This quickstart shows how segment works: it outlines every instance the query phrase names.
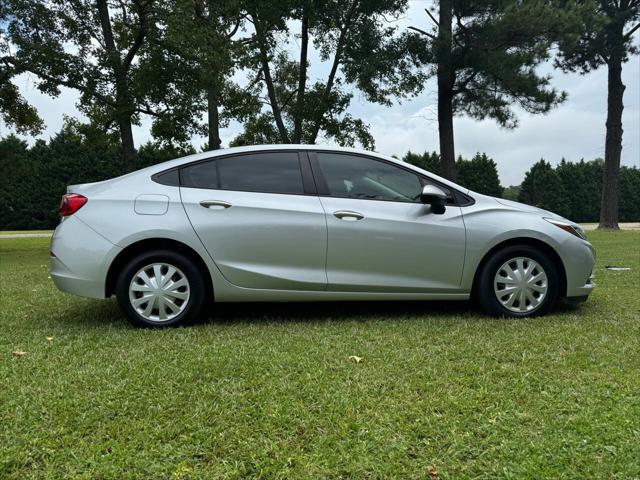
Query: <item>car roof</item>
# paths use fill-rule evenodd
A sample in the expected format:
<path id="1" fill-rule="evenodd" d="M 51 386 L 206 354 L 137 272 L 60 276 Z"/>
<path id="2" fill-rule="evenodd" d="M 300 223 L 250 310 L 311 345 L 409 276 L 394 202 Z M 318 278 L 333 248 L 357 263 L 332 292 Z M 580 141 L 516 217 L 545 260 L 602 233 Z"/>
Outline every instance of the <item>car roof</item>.
<path id="1" fill-rule="evenodd" d="M 217 157 L 245 153 L 249 153 L 269 151 L 284 151 L 288 150 L 299 151 L 320 151 L 350 153 L 369 156 L 391 162 L 430 177 L 463 193 L 467 193 L 468 189 L 446 179 L 408 163 L 398 159 L 375 152 L 370 151 L 344 147 L 323 145 L 305 144 L 263 144 L 256 145 L 226 148 L 198 153 L 160 163 L 131 173 L 128 175 L 144 174 L 153 174 L 201 160 L 213 159 Z"/>

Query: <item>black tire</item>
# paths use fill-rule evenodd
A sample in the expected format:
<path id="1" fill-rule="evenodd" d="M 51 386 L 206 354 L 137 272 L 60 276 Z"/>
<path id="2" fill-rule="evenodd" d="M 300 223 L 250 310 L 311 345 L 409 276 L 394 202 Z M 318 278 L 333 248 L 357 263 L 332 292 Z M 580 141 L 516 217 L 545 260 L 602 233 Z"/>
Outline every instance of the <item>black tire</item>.
<path id="1" fill-rule="evenodd" d="M 534 247 L 526 245 L 513 245 L 495 252 L 484 265 L 480 273 L 476 293 L 476 298 L 481 308 L 488 314 L 493 316 L 522 318 L 539 316 L 548 313 L 558 300 L 560 284 L 558 270 L 551 259 L 542 251 Z M 547 292 L 540 305 L 532 311 L 522 312 L 515 312 L 507 308 L 500 303 L 494 291 L 494 279 L 498 269 L 508 261 L 517 257 L 524 257 L 532 259 L 540 265 L 546 274 L 547 278 Z"/>
<path id="2" fill-rule="evenodd" d="M 181 326 L 189 324 L 199 319 L 210 296 L 207 290 L 207 284 L 201 272 L 193 260 L 183 254 L 168 250 L 153 250 L 138 255 L 131 259 L 123 268 L 119 275 L 116 285 L 116 296 L 119 307 L 129 321 L 137 327 L 152 328 L 161 328 Z M 180 270 L 188 280 L 189 295 L 181 312 L 171 319 L 163 321 L 157 320 L 150 320 L 138 313 L 131 303 L 129 296 L 129 290 L 133 277 L 143 268 L 156 262 L 168 264 Z"/>

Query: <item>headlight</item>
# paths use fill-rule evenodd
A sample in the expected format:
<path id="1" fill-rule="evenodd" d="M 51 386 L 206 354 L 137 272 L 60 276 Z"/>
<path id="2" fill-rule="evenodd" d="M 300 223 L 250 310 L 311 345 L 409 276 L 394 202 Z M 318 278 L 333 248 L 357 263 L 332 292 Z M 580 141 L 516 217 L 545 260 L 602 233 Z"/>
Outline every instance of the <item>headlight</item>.
<path id="1" fill-rule="evenodd" d="M 559 220 L 548 218 L 543 217 L 546 221 L 566 231 L 571 234 L 576 236 L 584 240 L 587 240 L 586 234 L 583 228 L 576 224 L 566 222 Z"/>

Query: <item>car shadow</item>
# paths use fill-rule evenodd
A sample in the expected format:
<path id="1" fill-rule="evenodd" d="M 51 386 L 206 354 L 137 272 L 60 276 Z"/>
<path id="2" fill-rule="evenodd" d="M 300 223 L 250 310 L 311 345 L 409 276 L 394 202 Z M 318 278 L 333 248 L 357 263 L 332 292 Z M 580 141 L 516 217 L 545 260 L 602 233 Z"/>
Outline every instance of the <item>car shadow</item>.
<path id="1" fill-rule="evenodd" d="M 431 317 L 464 316 L 479 316 L 479 311 L 471 302 L 467 301 L 361 301 L 357 302 L 292 302 L 264 303 L 260 302 L 252 303 L 223 303 L 215 304 L 211 309 L 209 318 L 199 323 L 269 322 L 278 321 L 284 322 L 335 321 L 362 321 L 411 317 L 418 317 L 427 315 Z"/>
<path id="2" fill-rule="evenodd" d="M 462 317 L 476 320 L 489 319 L 472 301 L 360 301 L 358 302 L 277 302 L 217 303 L 212 305 L 195 325 L 247 323 L 325 322 L 387 320 L 426 317 L 443 320 L 455 317 Z M 70 306 L 58 320 L 67 323 L 89 327 L 101 328 L 107 325 L 111 328 L 132 328 L 120 311 L 114 298 L 105 301 L 89 300 Z M 555 313 L 569 313 L 577 310 L 576 306 L 559 304 L 555 308 Z"/>

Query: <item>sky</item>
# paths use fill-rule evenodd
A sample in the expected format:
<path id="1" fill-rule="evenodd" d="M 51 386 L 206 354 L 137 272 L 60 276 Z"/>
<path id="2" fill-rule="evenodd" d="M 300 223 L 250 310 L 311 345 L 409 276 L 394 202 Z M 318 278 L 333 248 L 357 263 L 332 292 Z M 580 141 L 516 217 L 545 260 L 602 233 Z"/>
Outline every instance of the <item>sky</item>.
<path id="1" fill-rule="evenodd" d="M 466 117 L 455 117 L 454 124 L 456 155 L 471 157 L 477 152 L 484 152 L 496 161 L 501 182 L 504 186 L 520 184 L 530 166 L 541 158 L 555 164 L 564 158 L 570 161 L 587 160 L 604 157 L 607 80 L 606 67 L 585 75 L 563 73 L 552 68 L 550 64 L 540 65 L 540 73 L 552 75 L 552 86 L 568 93 L 568 100 L 545 115 L 533 115 L 519 111 L 519 127 L 514 130 L 502 129 L 492 120 L 476 121 Z M 416 97 L 395 102 L 389 107 L 367 103 L 356 90 L 349 112 L 367 122 L 375 140 L 376 151 L 384 154 L 401 156 L 408 150 L 418 152 L 438 150 L 438 127 L 436 117 L 436 87 L 435 79 L 428 82 L 422 94 Z M 28 73 L 13 79 L 27 100 L 36 107 L 46 126 L 39 138 L 48 139 L 61 129 L 64 115 L 82 118 L 75 105 L 79 97 L 76 91 L 62 87 L 60 96 L 52 98 L 42 94 L 36 89 L 36 78 Z M 623 81 L 626 86 L 624 100 L 622 165 L 640 166 L 640 57 L 636 56 L 623 66 Z M 408 11 L 396 22 L 401 29 L 411 25 L 426 29 L 432 27 L 423 9 L 429 2 L 411 1 Z M 310 80 L 326 77 L 328 66 L 321 63 L 317 55 L 310 55 Z M 134 127 L 135 142 L 138 146 L 151 139 L 149 131 L 150 119 L 144 118 L 140 127 Z M 237 122 L 220 131 L 224 147 L 243 129 Z M 203 137 L 194 137 L 191 142 L 198 149 L 206 142 Z M 11 132 L 6 126 L 0 123 L 0 137 Z M 294 40 L 288 49 L 295 55 L 299 45 Z M 634 42 L 640 44 L 640 35 L 635 34 Z M 22 136 L 32 143 L 35 138 Z"/>

